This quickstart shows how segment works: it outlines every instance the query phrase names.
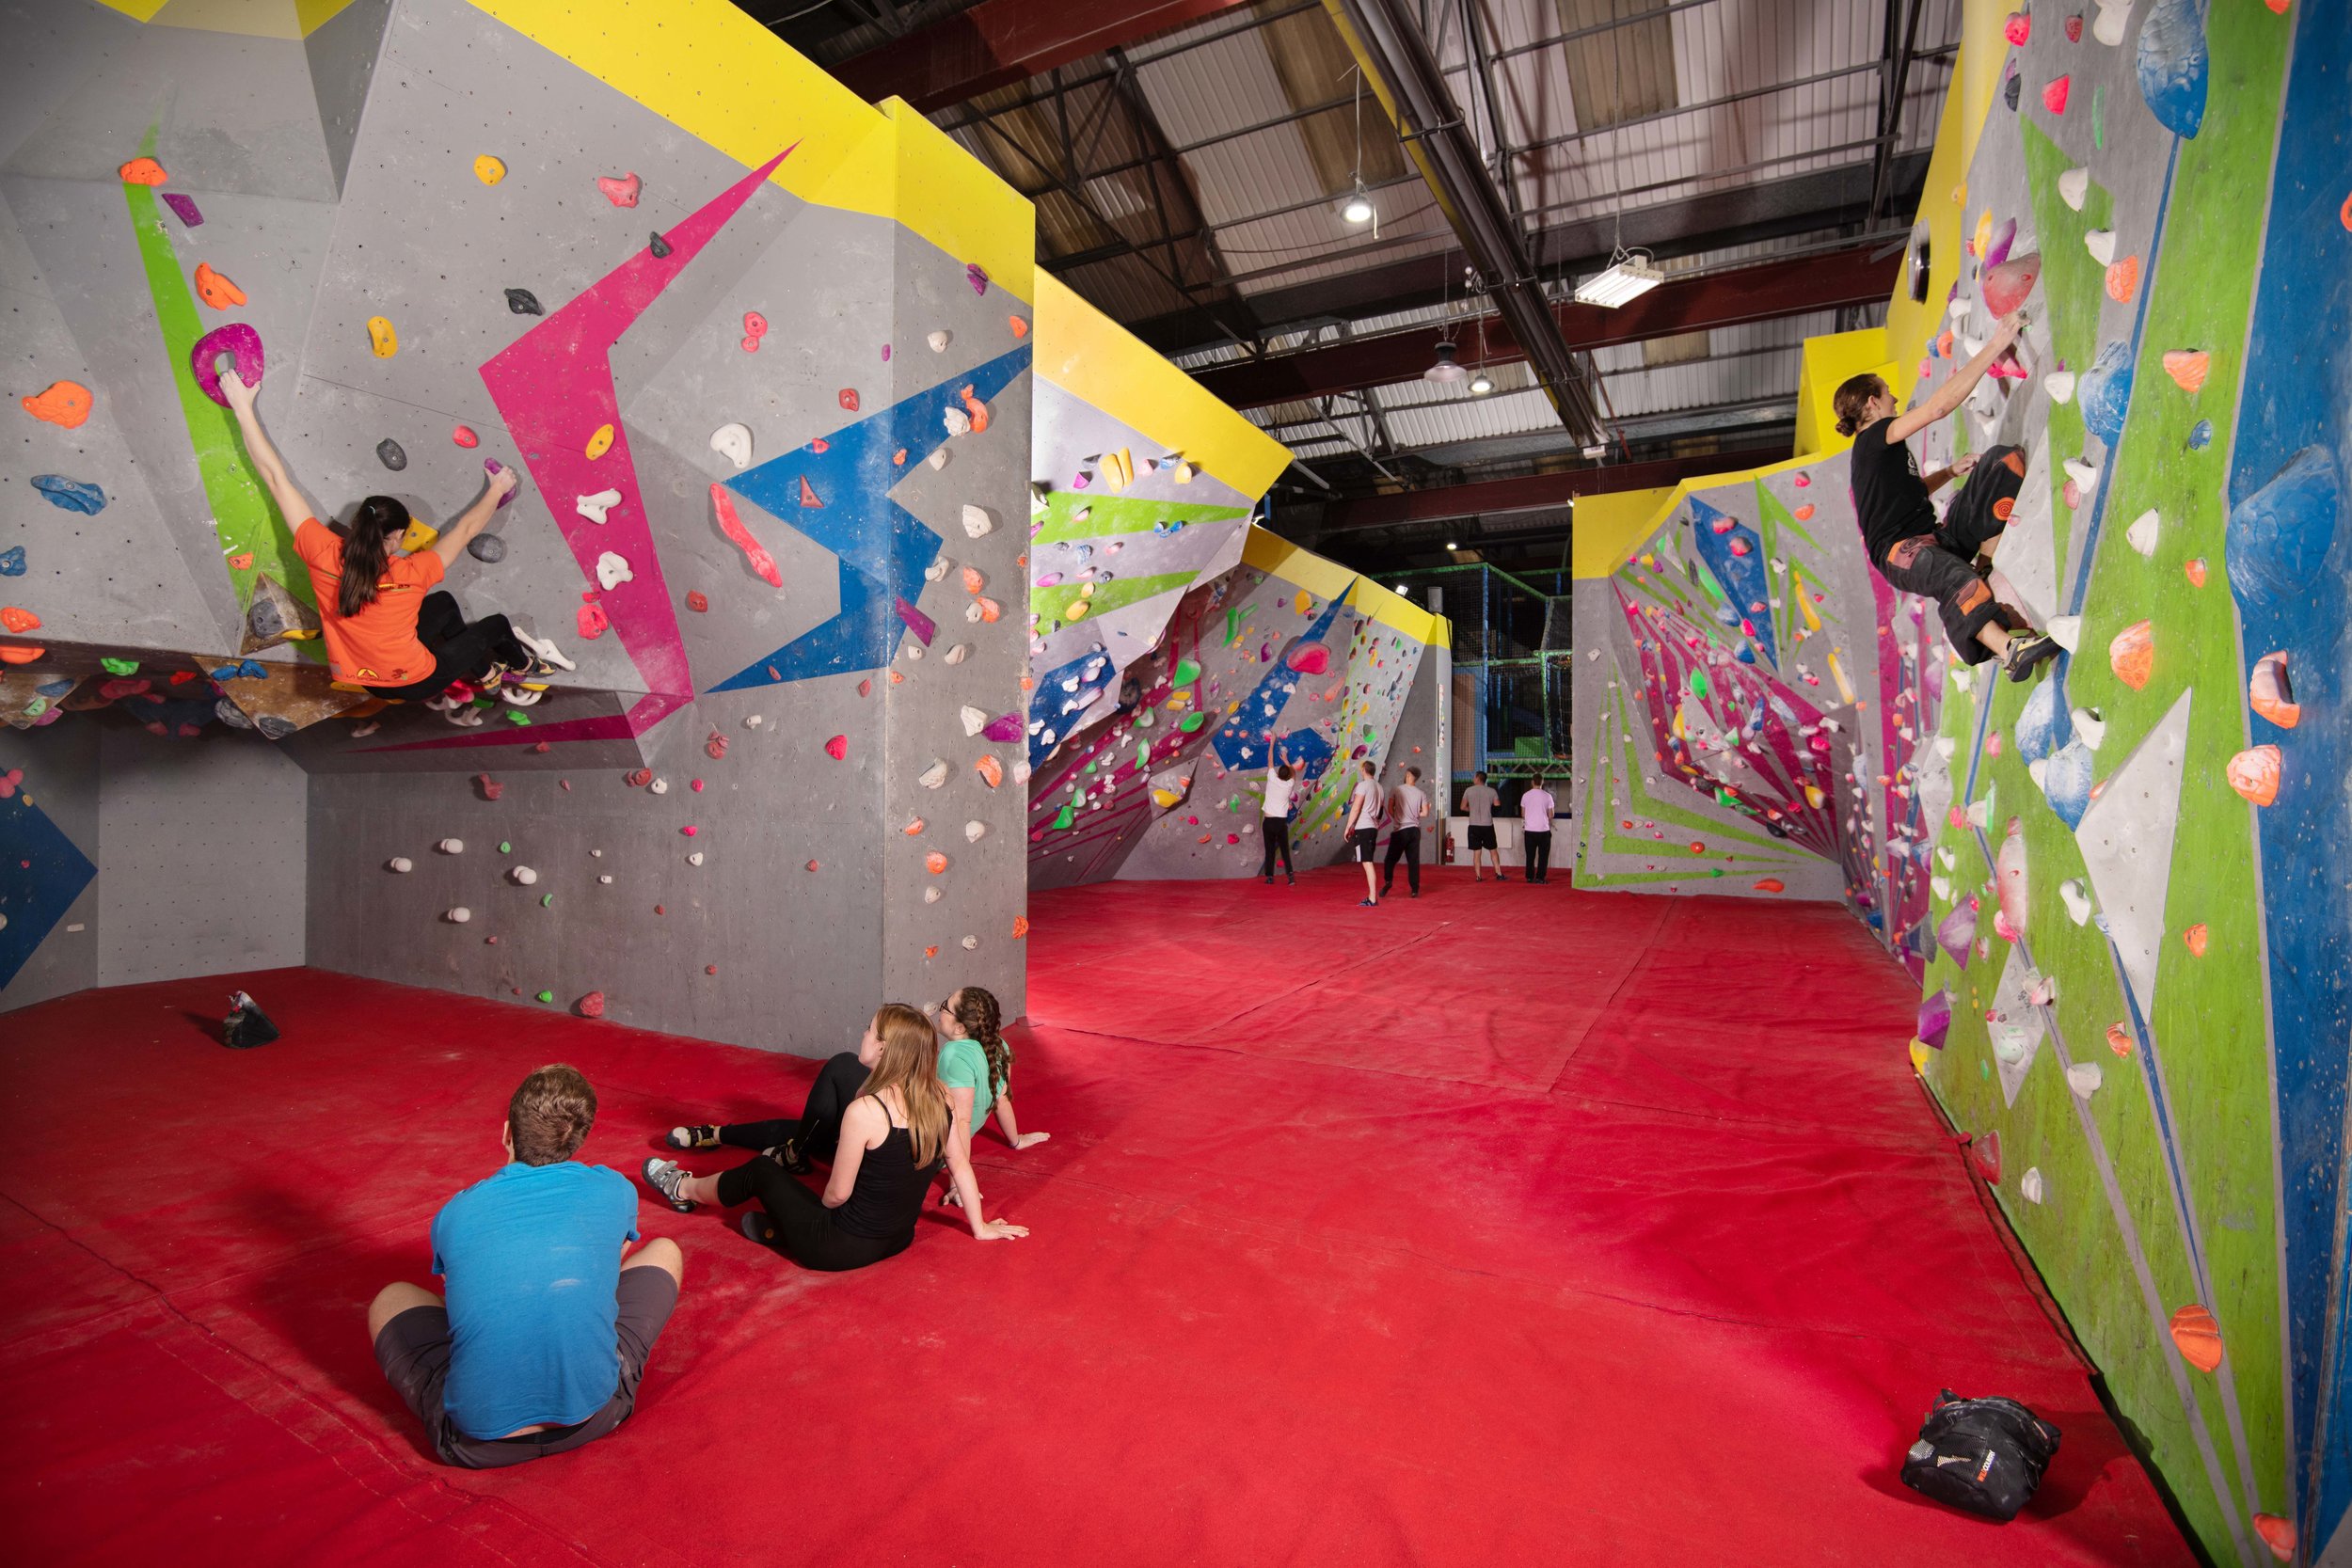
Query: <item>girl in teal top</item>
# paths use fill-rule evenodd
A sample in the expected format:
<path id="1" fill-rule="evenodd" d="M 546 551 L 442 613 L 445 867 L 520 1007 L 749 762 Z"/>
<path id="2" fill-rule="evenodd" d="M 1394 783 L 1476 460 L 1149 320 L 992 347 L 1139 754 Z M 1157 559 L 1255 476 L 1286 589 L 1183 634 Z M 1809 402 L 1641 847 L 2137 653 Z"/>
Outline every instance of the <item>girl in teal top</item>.
<path id="1" fill-rule="evenodd" d="M 954 1118 L 954 1133 L 968 1155 L 971 1140 L 993 1113 L 1005 1140 L 1016 1152 L 1048 1140 L 1050 1133 L 1040 1132 L 1020 1132 L 1009 1090 L 1012 1053 L 1000 1033 L 1000 1006 L 992 993 L 976 986 L 959 989 L 934 1010 L 940 1039 L 937 1076 L 946 1091 Z M 956 1203 L 959 1196 L 951 1188 L 946 1201 Z"/>

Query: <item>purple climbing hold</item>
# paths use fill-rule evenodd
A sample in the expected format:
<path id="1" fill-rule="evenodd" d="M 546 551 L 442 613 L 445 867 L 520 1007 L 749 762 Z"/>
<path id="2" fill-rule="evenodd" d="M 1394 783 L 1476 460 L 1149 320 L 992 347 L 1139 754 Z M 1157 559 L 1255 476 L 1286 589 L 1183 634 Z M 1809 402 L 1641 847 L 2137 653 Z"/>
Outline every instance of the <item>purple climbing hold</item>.
<path id="1" fill-rule="evenodd" d="M 893 605 L 897 615 L 926 647 L 930 646 L 936 634 L 936 623 L 904 597 L 897 597 Z"/>
<path id="2" fill-rule="evenodd" d="M 161 198 L 180 219 L 185 228 L 192 229 L 201 226 L 205 220 L 192 197 L 175 192 L 162 193 Z"/>
<path id="3" fill-rule="evenodd" d="M 231 356 L 236 374 L 248 386 L 259 386 L 266 371 L 263 346 L 258 332 L 246 323 L 230 323 L 207 333 L 195 343 L 190 356 L 191 366 L 198 387 L 210 400 L 224 407 L 228 405 L 219 385 L 218 360 L 223 354 Z"/>
<path id="4" fill-rule="evenodd" d="M 989 721 L 981 732 L 984 738 L 993 743 L 1006 744 L 1021 738 L 1025 728 L 1021 715 L 1012 713 L 1000 716 Z"/>
<path id="5" fill-rule="evenodd" d="M 1951 992 L 1948 988 L 1944 988 L 1922 1000 L 1918 1006 L 1915 1035 L 1919 1040 L 1932 1048 L 1940 1050 L 1945 1046 L 1953 1012 Z"/>
<path id="6" fill-rule="evenodd" d="M 496 458 L 485 458 L 484 463 L 485 472 L 494 476 L 503 471 L 503 467 Z M 498 502 L 498 509 L 502 509 L 512 501 L 518 491 L 509 491 L 506 495 L 502 496 Z"/>
<path id="7" fill-rule="evenodd" d="M 985 294 L 990 280 L 986 270 L 978 262 L 967 263 L 967 277 L 976 294 Z"/>
<path id="8" fill-rule="evenodd" d="M 1960 968 L 1964 971 L 1972 958 L 1978 923 L 1978 900 L 1972 895 L 1963 895 L 1936 928 L 1938 940 Z"/>

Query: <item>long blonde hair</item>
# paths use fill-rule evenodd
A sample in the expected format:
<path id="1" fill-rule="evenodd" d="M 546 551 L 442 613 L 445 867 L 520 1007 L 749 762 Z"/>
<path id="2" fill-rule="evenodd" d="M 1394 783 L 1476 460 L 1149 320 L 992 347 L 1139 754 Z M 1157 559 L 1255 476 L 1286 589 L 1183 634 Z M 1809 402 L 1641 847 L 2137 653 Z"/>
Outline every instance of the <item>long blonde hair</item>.
<path id="1" fill-rule="evenodd" d="M 917 1168 L 928 1166 L 935 1160 L 951 1126 L 951 1112 L 937 1076 L 937 1037 L 932 1023 L 918 1010 L 900 1003 L 888 1003 L 878 1009 L 871 1026 L 882 1048 L 859 1095 L 878 1097 L 888 1088 L 899 1089 Z"/>

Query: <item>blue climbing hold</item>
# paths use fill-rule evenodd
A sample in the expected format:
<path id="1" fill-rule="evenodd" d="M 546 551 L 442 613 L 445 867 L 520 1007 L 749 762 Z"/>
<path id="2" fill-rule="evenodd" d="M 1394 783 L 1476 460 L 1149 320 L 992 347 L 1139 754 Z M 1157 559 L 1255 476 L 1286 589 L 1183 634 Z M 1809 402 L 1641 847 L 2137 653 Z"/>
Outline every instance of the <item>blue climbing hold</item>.
<path id="1" fill-rule="evenodd" d="M 54 474 L 35 475 L 31 482 L 55 506 L 94 515 L 107 505 L 107 498 L 98 485 Z"/>
<path id="2" fill-rule="evenodd" d="M 2076 737 L 2049 756 L 2042 776 L 2042 790 L 2054 811 L 2071 831 L 2078 828 L 2090 803 L 2092 780 L 2092 752 Z"/>
<path id="3" fill-rule="evenodd" d="M 2137 45 L 2137 72 L 2141 93 L 2153 116 L 2168 129 L 2184 138 L 2198 135 L 2206 105 L 2209 56 L 2204 26 L 2194 0 L 2155 0 L 2143 21 Z"/>
<path id="4" fill-rule="evenodd" d="M 2077 390 L 2080 410 L 2087 427 L 2111 449 L 2120 441 L 2132 392 L 2134 373 L 2129 344 L 2119 340 L 2104 346 L 2092 367 L 2081 376 Z"/>
<path id="5" fill-rule="evenodd" d="M 12 577 L 23 577 L 27 569 L 25 551 L 21 545 L 0 552 L 0 576 Z"/>
<path id="6" fill-rule="evenodd" d="M 256 679 L 266 678 L 268 672 L 259 661 L 247 658 L 239 662 L 230 662 L 210 671 L 211 678 L 216 681 L 226 681 L 235 679 Z"/>
<path id="7" fill-rule="evenodd" d="M 2211 420 L 2200 420 L 2192 429 L 2187 438 L 2187 447 L 2193 451 L 2202 451 L 2211 444 L 2215 433 Z"/>
<path id="8" fill-rule="evenodd" d="M 2072 738 L 2071 715 L 2060 700 L 2062 681 L 2052 679 L 2039 683 L 2027 700 L 2013 725 L 2013 736 L 2020 760 L 2029 766 L 2051 757 Z"/>

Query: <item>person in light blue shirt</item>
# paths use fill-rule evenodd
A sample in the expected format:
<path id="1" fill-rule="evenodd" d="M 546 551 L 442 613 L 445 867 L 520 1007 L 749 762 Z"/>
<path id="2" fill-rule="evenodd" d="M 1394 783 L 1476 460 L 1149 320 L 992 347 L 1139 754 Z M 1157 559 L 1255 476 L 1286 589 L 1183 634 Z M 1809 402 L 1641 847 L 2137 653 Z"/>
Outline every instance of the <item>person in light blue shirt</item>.
<path id="1" fill-rule="evenodd" d="M 615 1170 L 573 1160 L 594 1123 L 595 1090 L 577 1069 L 558 1063 L 532 1072 L 511 1099 L 501 1138 L 510 1163 L 449 1200 L 431 1224 L 433 1269 L 445 1281 L 446 1298 L 404 1282 L 387 1286 L 370 1306 L 367 1323 L 381 1369 L 422 1423 L 435 1450 L 447 1463 L 477 1469 L 507 1465 L 578 1448 L 614 1430 L 631 1412 L 650 1352 L 678 1298 L 683 1255 L 667 1238 L 649 1241 L 629 1257 L 639 1202 L 632 1184 Z"/>

